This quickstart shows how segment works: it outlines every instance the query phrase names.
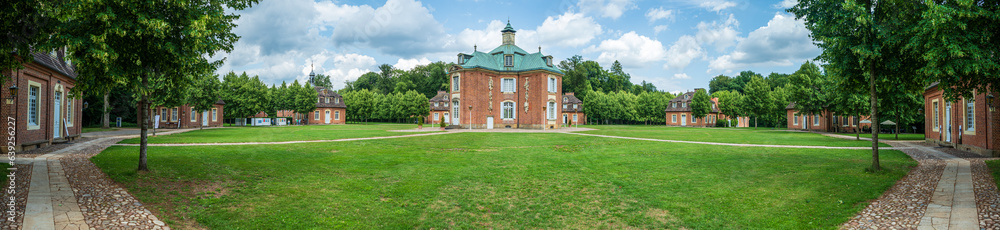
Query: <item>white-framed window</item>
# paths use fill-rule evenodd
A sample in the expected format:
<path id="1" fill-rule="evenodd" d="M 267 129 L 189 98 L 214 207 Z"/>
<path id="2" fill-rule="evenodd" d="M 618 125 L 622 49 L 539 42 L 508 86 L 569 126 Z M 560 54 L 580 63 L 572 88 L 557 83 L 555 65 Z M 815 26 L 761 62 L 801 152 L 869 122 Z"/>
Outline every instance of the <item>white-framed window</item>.
<path id="1" fill-rule="evenodd" d="M 712 110 L 715 110 L 716 108 L 716 104 L 713 103 L 712 106 Z"/>
<path id="2" fill-rule="evenodd" d="M 675 114 L 671 116 L 671 121 L 672 123 L 676 123 L 677 121 L 677 115 Z"/>
<path id="3" fill-rule="evenodd" d="M 501 92 L 504 93 L 511 93 L 516 91 L 516 79 L 514 78 L 502 78 L 501 81 Z"/>
<path id="4" fill-rule="evenodd" d="M 40 100 L 40 94 L 41 84 L 33 81 L 29 81 L 29 97 L 28 108 L 29 112 L 28 119 L 28 130 L 40 129 L 40 108 L 39 104 Z"/>
<path id="5" fill-rule="evenodd" d="M 568 103 L 568 97 L 563 97 L 563 101 L 564 103 Z"/>
<path id="6" fill-rule="evenodd" d="M 320 112 L 318 111 L 314 111 L 314 120 L 320 120 Z"/>
<path id="7" fill-rule="evenodd" d="M 197 113 L 195 109 L 196 108 L 191 108 L 190 111 L 190 121 L 192 122 L 196 122 L 197 120 Z"/>
<path id="8" fill-rule="evenodd" d="M 832 121 L 834 125 L 838 124 L 838 116 L 834 115 L 832 117 Z"/>
<path id="9" fill-rule="evenodd" d="M 504 66 L 507 67 L 512 67 L 513 65 L 513 55 L 505 55 L 504 58 Z"/>
<path id="10" fill-rule="evenodd" d="M 340 103 L 340 98 L 335 98 L 335 103 L 338 104 Z"/>
<path id="11" fill-rule="evenodd" d="M 554 93 L 557 92 L 557 79 L 553 77 L 550 77 L 548 83 L 548 90 L 550 93 Z"/>
<path id="12" fill-rule="evenodd" d="M 686 108 L 686 102 L 682 103 L 681 102 L 682 108 Z"/>
<path id="13" fill-rule="evenodd" d="M 568 105 L 567 104 L 563 104 L 563 106 L 562 106 L 564 110 L 566 110 Z"/>
<path id="14" fill-rule="evenodd" d="M 166 122 L 168 119 L 168 113 L 166 108 L 161 108 L 160 113 L 160 121 L 162 122 Z"/>
<path id="15" fill-rule="evenodd" d="M 217 108 L 213 108 L 212 111 L 212 121 L 217 121 L 217 110 L 218 110 Z"/>
<path id="16" fill-rule="evenodd" d="M 439 105 L 438 101 L 437 103 L 436 101 L 433 105 L 434 107 L 438 107 Z"/>
<path id="17" fill-rule="evenodd" d="M 573 118 L 572 119 L 573 123 L 576 123 L 578 120 L 578 114 L 573 114 Z"/>
<path id="18" fill-rule="evenodd" d="M 799 113 L 798 115 L 797 113 L 793 115 L 793 125 L 799 125 Z"/>
<path id="19" fill-rule="evenodd" d="M 454 92 L 458 92 L 460 89 L 459 84 L 460 86 L 460 77 L 458 76 L 453 76 L 452 79 L 452 91 Z"/>
<path id="20" fill-rule="evenodd" d="M 439 113 L 433 113 L 433 119 L 434 121 L 438 121 L 439 119 Z"/>
<path id="21" fill-rule="evenodd" d="M 514 102 L 508 101 L 506 101 L 502 103 L 502 119 L 513 119 L 515 118 L 514 109 Z"/>
<path id="22" fill-rule="evenodd" d="M 676 108 L 677 107 L 677 103 L 676 102 L 672 102 L 671 105 L 672 108 Z"/>
<path id="23" fill-rule="evenodd" d="M 813 124 L 814 126 L 818 126 L 820 124 L 819 120 L 819 116 L 817 115 L 813 115 Z"/>
<path id="24" fill-rule="evenodd" d="M 548 102 L 548 118 L 549 120 L 553 120 L 556 119 L 556 103 L 552 101 Z"/>
<path id="25" fill-rule="evenodd" d="M 67 127 L 73 127 L 73 122 L 74 100 L 71 95 L 67 95 L 66 100 L 66 117 L 65 121 Z M 67 91 L 69 91 L 68 88 Z"/>
<path id="26" fill-rule="evenodd" d="M 936 131 L 938 131 L 940 126 L 939 125 L 940 116 L 939 115 L 939 105 L 937 100 L 933 100 L 932 104 L 933 108 L 932 107 L 933 113 L 933 124 L 932 129 Z"/>
<path id="27" fill-rule="evenodd" d="M 330 103 L 330 98 L 329 97 L 325 97 L 325 103 Z"/>
<path id="28" fill-rule="evenodd" d="M 453 110 L 452 114 L 454 119 L 459 119 L 460 105 L 460 101 L 458 100 L 453 100 L 453 106 L 452 104 Z"/>
<path id="29" fill-rule="evenodd" d="M 173 122 L 177 122 L 178 120 L 178 108 L 176 107 L 172 108 L 171 107 L 170 121 Z"/>
<path id="30" fill-rule="evenodd" d="M 340 120 L 340 111 L 334 111 L 334 119 L 336 120 Z"/>
<path id="31" fill-rule="evenodd" d="M 975 101 L 974 97 L 972 98 L 966 98 L 965 101 L 966 108 L 965 121 L 965 131 L 970 132 L 974 132 L 975 130 Z"/>
<path id="32" fill-rule="evenodd" d="M 801 123 L 804 127 L 807 123 L 808 125 L 807 120 L 807 116 L 803 114 L 801 117 L 802 120 Z"/>
<path id="33" fill-rule="evenodd" d="M 573 104 L 573 109 L 577 109 L 578 108 L 578 104 Z"/>
<path id="34" fill-rule="evenodd" d="M 696 117 L 692 115 L 690 118 L 691 118 L 691 122 L 694 123 L 695 123 L 697 122 L 697 118 Z"/>
<path id="35" fill-rule="evenodd" d="M 322 98 L 317 98 L 317 103 L 321 103 L 322 102 Z"/>

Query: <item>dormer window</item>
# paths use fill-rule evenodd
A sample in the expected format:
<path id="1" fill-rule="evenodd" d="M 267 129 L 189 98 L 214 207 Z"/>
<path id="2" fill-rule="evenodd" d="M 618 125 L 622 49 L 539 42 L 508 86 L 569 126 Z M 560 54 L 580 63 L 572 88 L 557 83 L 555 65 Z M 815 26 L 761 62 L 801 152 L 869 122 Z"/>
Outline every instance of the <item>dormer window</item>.
<path id="1" fill-rule="evenodd" d="M 686 108 L 686 103 L 682 103 L 682 108 Z"/>
<path id="2" fill-rule="evenodd" d="M 676 102 L 672 103 L 671 102 L 671 107 L 674 108 L 678 107 L 676 106 Z"/>
<path id="3" fill-rule="evenodd" d="M 504 66 L 507 67 L 513 67 L 513 55 L 505 55 L 504 58 Z"/>
<path id="4" fill-rule="evenodd" d="M 564 101 L 563 99 L 564 103 L 566 103 L 568 102 L 568 97 L 564 97 Z"/>
<path id="5" fill-rule="evenodd" d="M 340 99 L 339 98 L 335 98 L 335 103 L 339 104 L 340 103 Z"/>
<path id="6" fill-rule="evenodd" d="M 326 103 L 329 103 L 330 102 L 330 98 L 328 97 L 325 98 Z"/>
<path id="7" fill-rule="evenodd" d="M 550 67 L 552 66 L 552 57 L 546 57 L 545 60 L 547 65 Z"/>

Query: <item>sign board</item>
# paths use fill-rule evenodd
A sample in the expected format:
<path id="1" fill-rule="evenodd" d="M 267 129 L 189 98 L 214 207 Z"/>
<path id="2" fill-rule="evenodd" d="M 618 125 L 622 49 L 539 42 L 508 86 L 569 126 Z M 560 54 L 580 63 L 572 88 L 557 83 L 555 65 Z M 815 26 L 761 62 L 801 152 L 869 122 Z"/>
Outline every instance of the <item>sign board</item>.
<path id="1" fill-rule="evenodd" d="M 152 128 L 156 129 L 160 127 L 157 126 L 159 126 L 159 122 L 157 122 L 161 119 L 160 118 L 161 115 L 155 115 L 154 118 L 154 123 L 153 121 L 154 127 Z"/>
<path id="2" fill-rule="evenodd" d="M 276 121 L 277 125 L 282 126 L 287 125 L 287 119 L 285 118 L 276 118 Z"/>
<path id="3" fill-rule="evenodd" d="M 271 124 L 271 119 L 269 118 L 253 118 L 252 120 L 252 124 L 250 125 L 257 126 L 267 126 Z"/>
<path id="4" fill-rule="evenodd" d="M 121 117 L 117 117 L 116 122 L 116 126 L 120 128 L 121 126 Z"/>

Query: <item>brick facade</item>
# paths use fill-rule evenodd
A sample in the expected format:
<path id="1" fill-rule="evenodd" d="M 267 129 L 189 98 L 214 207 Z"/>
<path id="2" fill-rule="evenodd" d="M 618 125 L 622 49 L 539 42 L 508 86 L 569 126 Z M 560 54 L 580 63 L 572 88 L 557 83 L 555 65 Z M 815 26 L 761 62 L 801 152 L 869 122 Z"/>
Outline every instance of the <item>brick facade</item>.
<path id="1" fill-rule="evenodd" d="M 668 101 L 667 109 L 665 110 L 666 126 L 685 126 L 708 127 L 714 127 L 716 122 L 721 118 L 725 119 L 726 116 L 720 113 L 718 107 L 718 98 L 711 98 L 712 107 L 709 113 L 702 118 L 695 118 L 691 110 L 691 103 L 693 100 L 695 91 L 691 91 L 680 95 Z M 703 89 L 695 89 L 698 90 L 705 90 Z"/>
<path id="2" fill-rule="evenodd" d="M 34 62 L 24 63 L 24 68 L 17 70 L 8 70 L 0 72 L 10 78 L 0 90 L 0 94 L 3 98 L 2 102 L 3 112 L 6 116 L 3 135 L 4 140 L 9 140 L 10 123 L 15 123 L 14 149 L 18 151 L 36 148 L 73 139 L 79 137 L 82 129 L 82 99 L 76 98 L 81 93 L 74 90 L 76 78 L 76 74 L 71 64 L 64 61 L 64 54 L 61 50 L 51 53 L 33 53 Z M 35 91 L 36 102 L 35 119 L 29 120 L 29 102 L 33 91 Z M 11 98 L 10 87 L 16 84 L 18 90 L 15 98 Z"/>
<path id="3" fill-rule="evenodd" d="M 346 124 L 346 104 L 343 100 L 342 96 L 335 92 L 318 86 L 314 88 L 317 92 L 317 102 L 316 109 L 310 112 L 305 115 L 305 124 Z"/>
<path id="4" fill-rule="evenodd" d="M 800 113 L 794 108 L 796 104 L 790 103 L 786 108 L 787 129 L 808 130 L 830 132 L 856 132 L 859 126 L 862 128 L 869 128 L 871 124 L 859 124 L 862 120 L 867 120 L 868 116 L 855 117 L 853 116 L 839 116 L 827 110 L 825 110 L 819 114 L 804 114 Z"/>
<path id="5" fill-rule="evenodd" d="M 155 115 L 160 115 L 160 119 L 155 121 L 159 128 L 188 128 L 211 127 L 222 127 L 224 114 L 224 102 L 220 100 L 215 104 L 211 110 L 201 111 L 194 111 L 192 107 L 186 104 L 174 107 L 169 107 L 159 106 L 151 109 L 149 113 L 149 119 L 155 119 Z M 152 129 L 152 125 L 148 127 Z"/>
<path id="6" fill-rule="evenodd" d="M 976 94 L 971 98 L 961 98 L 956 101 L 948 101 L 943 96 L 943 92 L 935 83 L 926 89 L 923 95 L 925 100 L 924 110 L 925 116 L 925 141 L 978 153 L 987 156 L 999 156 L 994 144 L 997 139 L 997 130 L 991 125 L 999 119 L 994 109 L 997 105 L 996 101 L 992 107 L 987 105 L 987 93 Z"/>

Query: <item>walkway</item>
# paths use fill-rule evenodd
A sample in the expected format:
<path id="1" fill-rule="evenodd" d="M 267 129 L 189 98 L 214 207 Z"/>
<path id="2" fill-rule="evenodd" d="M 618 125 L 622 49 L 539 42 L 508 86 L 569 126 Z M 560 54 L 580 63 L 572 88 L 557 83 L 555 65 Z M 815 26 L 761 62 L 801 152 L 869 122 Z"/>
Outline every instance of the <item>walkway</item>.
<path id="1" fill-rule="evenodd" d="M 437 132 L 433 133 L 427 133 L 393 136 L 372 137 L 358 138 L 351 138 L 327 140 L 318 140 L 296 141 L 268 142 L 246 142 L 224 143 L 183 143 L 147 144 L 147 146 L 225 146 L 248 145 L 269 145 L 288 144 L 311 143 L 336 142 L 356 141 L 363 140 L 371 140 L 384 139 L 401 138 L 412 137 L 427 136 L 447 134 L 457 132 Z M 140 144 L 113 144 L 116 146 L 140 146 Z"/>
<path id="2" fill-rule="evenodd" d="M 136 136 L 118 136 L 116 137 L 105 137 L 74 145 L 33 158 L 31 178 L 29 184 L 27 201 L 25 208 L 22 225 L 24 229 L 90 229 L 84 214 L 91 209 L 81 208 L 77 201 L 73 188 L 67 178 L 67 174 L 59 160 L 68 155 L 82 152 L 96 145 L 124 138 L 131 138 Z M 143 216 L 153 222 L 158 222 L 162 229 L 169 229 L 153 215 Z M 159 135 L 167 135 L 187 131 L 191 129 L 163 132 Z M 128 227 L 127 222 L 120 227 Z"/>
<path id="3" fill-rule="evenodd" d="M 698 144 L 713 145 L 730 146 L 743 147 L 759 147 L 782 148 L 794 148 L 817 149 L 851 149 L 856 150 L 871 149 L 871 147 L 842 147 L 820 146 L 785 145 L 750 144 L 726 143 L 710 142 L 688 141 L 674 140 L 656 139 L 644 138 L 630 137 L 614 136 L 593 134 L 575 133 L 565 133 L 567 134 L 587 136 L 612 138 L 651 141 L 666 142 L 679 143 Z M 881 147 L 878 149 L 897 150 L 906 149 L 910 147 Z"/>

